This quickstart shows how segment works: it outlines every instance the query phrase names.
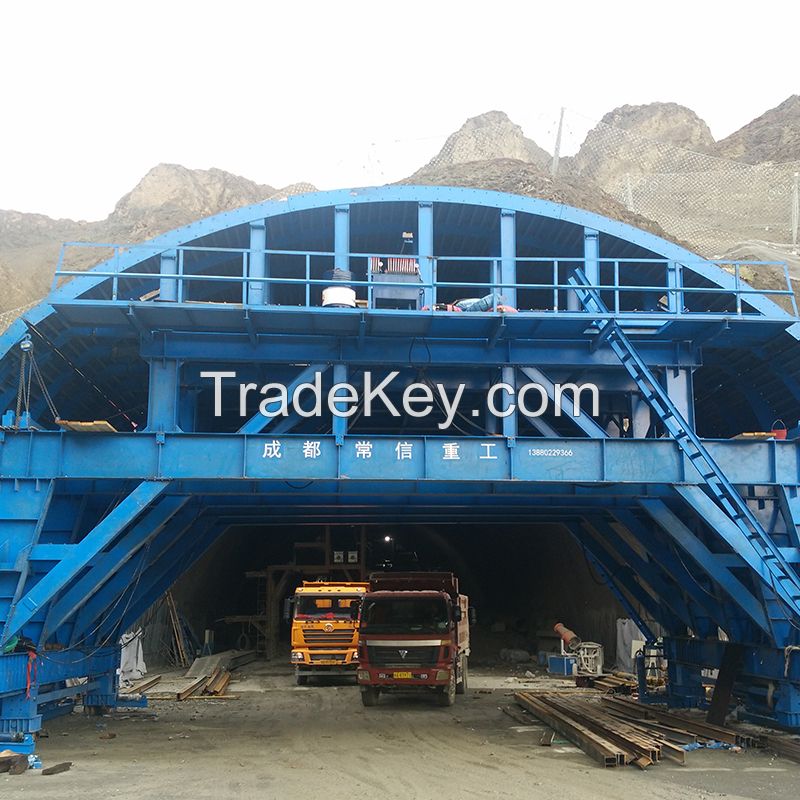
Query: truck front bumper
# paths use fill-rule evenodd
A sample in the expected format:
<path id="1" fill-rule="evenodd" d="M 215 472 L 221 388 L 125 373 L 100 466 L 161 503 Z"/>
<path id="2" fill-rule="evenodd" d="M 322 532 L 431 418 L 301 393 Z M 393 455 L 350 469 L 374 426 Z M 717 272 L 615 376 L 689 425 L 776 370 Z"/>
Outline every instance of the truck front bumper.
<path id="1" fill-rule="evenodd" d="M 356 674 L 358 684 L 362 686 L 372 686 L 382 688 L 390 688 L 438 686 L 447 686 L 450 680 L 451 670 L 450 666 L 412 667 L 406 670 L 399 668 L 375 668 L 359 665 Z"/>

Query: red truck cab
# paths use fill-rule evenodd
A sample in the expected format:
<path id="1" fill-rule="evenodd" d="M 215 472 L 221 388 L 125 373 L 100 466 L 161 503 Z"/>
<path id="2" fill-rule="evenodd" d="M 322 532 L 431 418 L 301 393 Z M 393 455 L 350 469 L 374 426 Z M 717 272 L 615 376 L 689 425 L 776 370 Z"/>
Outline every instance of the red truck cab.
<path id="1" fill-rule="evenodd" d="M 375 706 L 382 692 L 405 691 L 428 691 L 435 694 L 440 704 L 448 706 L 454 704 L 456 695 L 466 693 L 468 673 L 470 611 L 467 597 L 458 593 L 458 580 L 450 573 L 378 573 L 370 576 L 370 589 L 365 595 L 359 609 L 359 665 L 356 673 L 364 706 Z"/>

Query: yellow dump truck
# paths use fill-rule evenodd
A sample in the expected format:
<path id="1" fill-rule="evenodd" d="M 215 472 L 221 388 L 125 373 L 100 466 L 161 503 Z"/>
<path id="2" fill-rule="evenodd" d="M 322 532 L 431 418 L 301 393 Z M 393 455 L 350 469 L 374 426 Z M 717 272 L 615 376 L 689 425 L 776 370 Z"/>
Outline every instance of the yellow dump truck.
<path id="1" fill-rule="evenodd" d="M 304 581 L 294 594 L 291 634 L 291 662 L 294 666 L 297 685 L 304 685 L 311 675 L 333 675 L 354 674 L 358 663 L 357 653 L 358 643 L 358 622 L 352 619 L 351 607 L 357 608 L 369 587 L 367 583 L 314 581 Z"/>

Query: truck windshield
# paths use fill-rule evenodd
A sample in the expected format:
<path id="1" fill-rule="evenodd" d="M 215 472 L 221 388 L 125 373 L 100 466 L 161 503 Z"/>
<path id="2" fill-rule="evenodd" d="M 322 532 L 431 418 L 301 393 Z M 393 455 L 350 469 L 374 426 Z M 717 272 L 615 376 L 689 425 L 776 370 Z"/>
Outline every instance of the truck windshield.
<path id="1" fill-rule="evenodd" d="M 375 633 L 383 632 L 388 633 L 438 633 L 447 632 L 449 625 L 449 618 L 447 606 L 443 598 L 410 598 L 379 598 L 366 601 L 362 617 L 362 629 Z"/>
<path id="2" fill-rule="evenodd" d="M 354 603 L 358 603 L 360 598 L 356 596 L 296 596 L 295 619 L 351 619 L 350 607 Z"/>

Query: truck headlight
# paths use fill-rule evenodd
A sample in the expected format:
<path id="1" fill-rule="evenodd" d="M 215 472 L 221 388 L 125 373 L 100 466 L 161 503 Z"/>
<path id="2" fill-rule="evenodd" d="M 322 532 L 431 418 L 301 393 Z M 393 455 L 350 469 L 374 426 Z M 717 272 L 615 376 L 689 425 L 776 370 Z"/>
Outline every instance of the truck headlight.
<path id="1" fill-rule="evenodd" d="M 300 662 L 304 661 L 304 656 L 303 652 L 297 651 L 292 651 L 291 656 L 291 662 Z"/>

